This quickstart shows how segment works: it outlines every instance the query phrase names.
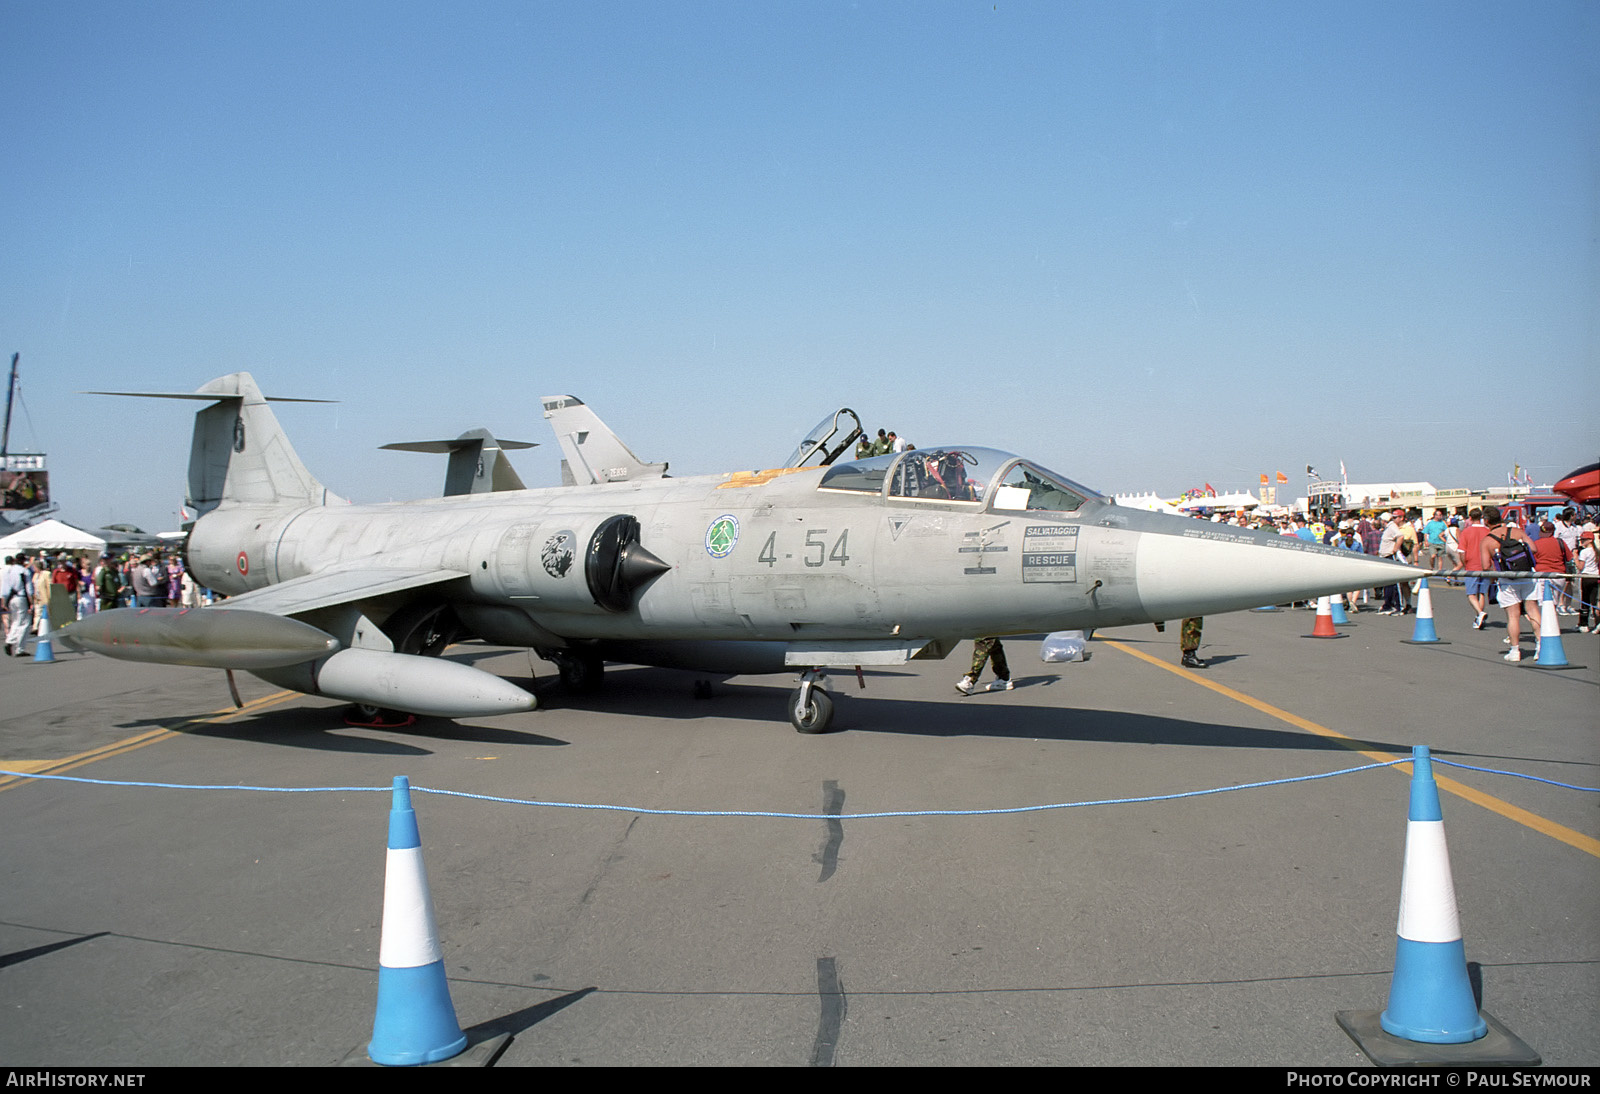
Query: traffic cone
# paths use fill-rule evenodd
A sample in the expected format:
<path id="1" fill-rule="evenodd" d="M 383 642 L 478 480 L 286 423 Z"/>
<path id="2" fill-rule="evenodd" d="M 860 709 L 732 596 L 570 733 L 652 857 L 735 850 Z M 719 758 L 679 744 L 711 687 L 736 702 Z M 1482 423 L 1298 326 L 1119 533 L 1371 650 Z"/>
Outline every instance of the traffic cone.
<path id="1" fill-rule="evenodd" d="M 1479 1016 L 1468 974 L 1439 798 L 1427 747 L 1413 748 L 1413 763 L 1395 963 L 1387 1009 L 1379 1017 L 1383 1030 L 1403 1039 L 1453 1045 L 1479 1039 L 1487 1032 L 1487 1023 Z"/>
<path id="2" fill-rule="evenodd" d="M 1539 1055 L 1492 1017 L 1479 1011 L 1468 972 L 1438 792 L 1427 747 L 1414 747 L 1395 962 L 1387 1008 L 1380 1013 L 1340 1011 L 1336 1020 L 1374 1062 L 1382 1066 L 1405 1066 L 1421 1064 L 1538 1065 Z"/>
<path id="3" fill-rule="evenodd" d="M 1436 632 L 1430 592 L 1426 578 L 1421 578 L 1419 582 L 1417 597 L 1416 620 L 1412 637 L 1408 640 L 1401 640 L 1409 644 L 1446 644 L 1438 637 Z"/>
<path id="4" fill-rule="evenodd" d="M 34 663 L 54 663 L 56 659 L 53 653 L 53 646 L 48 606 L 41 606 L 40 631 L 37 639 L 34 659 Z"/>
<path id="5" fill-rule="evenodd" d="M 1345 637 L 1335 630 L 1331 613 L 1330 598 L 1322 595 L 1317 601 L 1316 618 L 1313 631 L 1309 637 L 1320 638 L 1336 638 Z"/>
<path id="6" fill-rule="evenodd" d="M 1540 628 L 1538 634 L 1538 651 L 1534 666 L 1543 669 L 1560 669 L 1571 668 L 1565 654 L 1561 636 L 1560 625 L 1553 597 L 1553 581 L 1547 578 L 1543 580 L 1544 594 L 1541 609 Z"/>
<path id="7" fill-rule="evenodd" d="M 463 1052 L 468 1040 L 458 1023 L 449 994 L 421 849 L 419 832 L 406 776 L 394 778 L 389 828 L 377 1004 L 372 1038 L 367 1053 L 372 1062 L 385 1065 L 417 1065 L 449 1059 Z"/>
<path id="8" fill-rule="evenodd" d="M 1329 597 L 1330 605 L 1330 615 L 1332 623 L 1336 626 L 1341 625 L 1349 625 L 1350 621 L 1344 606 L 1344 598 L 1342 594 L 1335 594 Z"/>

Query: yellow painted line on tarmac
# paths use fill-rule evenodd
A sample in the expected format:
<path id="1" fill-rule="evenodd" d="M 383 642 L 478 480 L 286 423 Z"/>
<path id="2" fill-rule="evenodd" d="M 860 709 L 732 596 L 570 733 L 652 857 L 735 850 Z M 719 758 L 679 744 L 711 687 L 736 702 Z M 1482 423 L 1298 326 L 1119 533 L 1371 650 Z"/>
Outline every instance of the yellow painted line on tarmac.
<path id="1" fill-rule="evenodd" d="M 181 735 L 187 727 L 223 723 L 235 717 L 258 712 L 298 696 L 297 692 L 281 691 L 247 702 L 240 708 L 227 707 L 207 715 L 183 720 L 172 727 L 158 727 L 139 734 L 70 756 L 51 760 L 8 761 L 0 760 L 0 768 L 26 772 L 30 775 L 59 774 L 91 763 L 121 755 Z M 0 776 L 0 793 L 29 779 L 26 775 Z"/>
<path id="2" fill-rule="evenodd" d="M 1363 748 L 1358 740 L 1201 676 L 1195 672 L 1169 663 L 1119 641 L 1100 639 L 1105 644 L 1297 728 L 1332 740 L 1380 763 L 1402 758 L 1381 751 Z M 1596 857 L 1600 857 L 1600 841 L 1435 772 L 1435 781 L 1439 788 L 1531 829 Z M 1391 768 L 1410 777 L 1412 765 L 1408 762 Z"/>

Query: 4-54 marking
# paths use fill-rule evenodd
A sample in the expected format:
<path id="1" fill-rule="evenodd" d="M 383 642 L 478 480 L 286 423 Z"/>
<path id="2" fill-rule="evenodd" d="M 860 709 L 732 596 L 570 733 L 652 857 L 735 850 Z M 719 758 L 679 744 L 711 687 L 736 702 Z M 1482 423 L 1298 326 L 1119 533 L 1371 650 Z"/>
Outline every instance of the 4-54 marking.
<path id="1" fill-rule="evenodd" d="M 847 540 L 848 529 L 841 531 L 830 547 L 827 541 L 828 529 L 808 529 L 804 543 L 806 549 L 803 558 L 804 565 L 809 568 L 819 568 L 831 562 L 844 566 L 849 560 Z M 774 530 L 767 538 L 758 556 L 758 561 L 772 567 L 777 564 L 776 542 L 777 534 Z M 792 554 L 785 554 L 785 558 L 792 558 Z"/>

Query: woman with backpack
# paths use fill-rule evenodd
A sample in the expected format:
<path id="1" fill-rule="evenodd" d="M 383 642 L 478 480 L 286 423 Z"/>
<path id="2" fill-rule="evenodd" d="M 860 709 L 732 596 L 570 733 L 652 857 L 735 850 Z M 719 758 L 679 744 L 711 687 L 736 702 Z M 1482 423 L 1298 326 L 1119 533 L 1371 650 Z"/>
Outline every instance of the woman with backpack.
<path id="1" fill-rule="evenodd" d="M 1486 533 L 1481 544 L 1477 569 L 1529 573 L 1535 569 L 1532 543 L 1521 529 L 1514 525 L 1506 525 L 1497 506 L 1484 506 L 1483 513 Z M 1497 603 L 1507 611 L 1508 642 L 1511 648 L 1503 657 L 1509 662 L 1519 662 L 1522 658 L 1520 647 L 1521 618 L 1525 605 L 1531 605 L 1528 611 L 1529 622 L 1537 644 L 1538 632 L 1538 611 L 1534 580 L 1528 576 L 1498 581 Z"/>

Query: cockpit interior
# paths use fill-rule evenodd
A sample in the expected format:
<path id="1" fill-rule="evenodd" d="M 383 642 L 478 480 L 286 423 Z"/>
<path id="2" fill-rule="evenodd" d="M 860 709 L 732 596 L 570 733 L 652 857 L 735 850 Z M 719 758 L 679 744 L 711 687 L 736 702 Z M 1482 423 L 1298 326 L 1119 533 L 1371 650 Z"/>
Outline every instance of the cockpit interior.
<path id="1" fill-rule="evenodd" d="M 1088 499 L 1103 500 L 1096 492 L 1010 453 L 980 446 L 934 446 L 833 464 L 822 478 L 817 489 L 874 494 L 897 501 L 979 504 L 996 511 L 1075 513 Z"/>

